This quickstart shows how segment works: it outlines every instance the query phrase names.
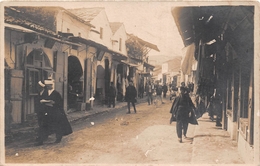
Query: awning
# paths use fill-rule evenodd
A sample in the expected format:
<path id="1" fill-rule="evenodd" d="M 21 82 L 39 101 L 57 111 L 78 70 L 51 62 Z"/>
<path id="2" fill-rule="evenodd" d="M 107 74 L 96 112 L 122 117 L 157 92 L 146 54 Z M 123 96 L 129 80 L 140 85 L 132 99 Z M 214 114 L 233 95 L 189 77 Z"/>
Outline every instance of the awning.
<path id="1" fill-rule="evenodd" d="M 121 63 L 128 65 L 132 67 L 138 67 L 139 65 L 128 62 L 124 61 L 121 60 Z"/>
<path id="2" fill-rule="evenodd" d="M 155 50 L 159 52 L 160 52 L 160 51 L 157 46 L 158 45 L 155 45 L 151 43 L 145 41 L 139 38 L 138 37 L 139 42 L 143 45 L 150 48 Z"/>
<path id="3" fill-rule="evenodd" d="M 111 54 L 112 54 L 112 58 L 118 60 L 116 61 L 120 60 L 118 61 L 122 60 L 126 60 L 127 58 L 127 56 L 121 53 L 117 52 L 113 50 L 109 50 L 109 48 L 107 52 Z"/>
<path id="4" fill-rule="evenodd" d="M 12 29 L 12 30 L 19 31 L 25 33 L 34 33 L 44 37 L 52 39 L 61 43 L 67 44 L 69 45 L 80 46 L 82 45 L 73 42 L 65 41 L 54 37 L 48 36 L 50 35 L 43 34 L 39 32 L 29 29 L 23 27 L 18 25 L 8 24 L 9 23 L 4 23 L 5 28 Z"/>
<path id="5" fill-rule="evenodd" d="M 186 47 L 185 48 L 185 54 L 183 60 L 181 64 L 181 69 L 183 73 L 183 74 L 190 75 L 192 70 L 192 66 L 195 61 L 194 55 L 195 51 L 195 45 L 193 42 L 192 44 Z"/>
<path id="6" fill-rule="evenodd" d="M 95 47 L 104 51 L 108 51 L 108 48 L 105 46 L 101 44 L 97 43 L 94 41 L 87 39 L 84 38 L 71 36 L 71 37 L 68 38 L 73 42 L 77 42 L 85 44 L 89 46 L 91 46 Z"/>
<path id="7" fill-rule="evenodd" d="M 141 72 L 143 73 L 138 73 L 141 75 L 145 77 L 147 77 L 151 76 L 150 72 Z"/>
<path id="8" fill-rule="evenodd" d="M 155 68 L 156 67 L 146 62 L 144 62 L 144 66 L 147 67 L 151 68 Z"/>

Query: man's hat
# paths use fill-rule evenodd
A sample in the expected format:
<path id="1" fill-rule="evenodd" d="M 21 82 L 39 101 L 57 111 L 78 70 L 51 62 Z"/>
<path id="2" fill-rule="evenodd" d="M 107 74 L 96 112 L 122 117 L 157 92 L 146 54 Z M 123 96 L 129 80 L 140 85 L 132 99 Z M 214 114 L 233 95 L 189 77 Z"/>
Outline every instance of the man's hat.
<path id="1" fill-rule="evenodd" d="M 38 83 L 41 87 L 45 87 L 45 83 L 44 85 L 40 80 Z"/>

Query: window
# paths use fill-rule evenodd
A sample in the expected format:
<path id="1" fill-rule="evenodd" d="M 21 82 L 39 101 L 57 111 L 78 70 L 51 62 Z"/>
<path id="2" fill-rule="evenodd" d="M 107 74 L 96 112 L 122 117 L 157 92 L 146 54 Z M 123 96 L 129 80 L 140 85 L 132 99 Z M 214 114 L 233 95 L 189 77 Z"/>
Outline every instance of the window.
<path id="1" fill-rule="evenodd" d="M 42 49 L 34 49 L 34 50 L 30 52 L 26 59 L 26 65 L 28 68 L 27 72 L 27 76 L 26 81 L 27 79 L 28 94 L 31 95 L 37 95 L 37 87 L 38 81 L 47 79 L 49 77 L 50 73 L 53 73 L 51 65 L 48 57 L 44 52 Z M 55 59 L 54 60 L 55 62 Z"/>
<path id="2" fill-rule="evenodd" d="M 79 31 L 78 36 L 81 37 L 81 33 Z"/>
<path id="3" fill-rule="evenodd" d="M 119 41 L 119 51 L 122 51 L 122 38 L 120 38 Z"/>
<path id="4" fill-rule="evenodd" d="M 67 33 L 70 33 L 70 29 L 68 27 L 67 29 Z"/>
<path id="5" fill-rule="evenodd" d="M 103 39 L 103 29 L 104 28 L 100 27 L 100 39 Z"/>
<path id="6" fill-rule="evenodd" d="M 28 86 L 29 90 L 28 88 L 29 95 L 36 95 L 38 94 L 37 85 L 38 81 L 40 80 L 39 77 L 39 70 L 34 69 L 30 69 L 29 67 L 28 72 L 28 77 L 27 77 L 28 79 L 27 84 L 28 82 Z"/>

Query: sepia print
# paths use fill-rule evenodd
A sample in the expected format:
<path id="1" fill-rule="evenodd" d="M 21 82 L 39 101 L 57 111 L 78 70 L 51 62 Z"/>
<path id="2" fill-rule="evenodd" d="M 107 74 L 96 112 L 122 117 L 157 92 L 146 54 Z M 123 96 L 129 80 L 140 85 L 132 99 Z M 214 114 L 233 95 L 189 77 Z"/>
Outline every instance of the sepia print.
<path id="1" fill-rule="evenodd" d="M 147 1 L 95 1 L 19 2 L 1 2 L 2 34 L 1 60 L 2 64 L 1 90 L 3 115 L 1 121 L 1 165 L 25 164 L 84 165 L 170 165 L 181 164 L 185 165 L 196 164 L 260 164 L 259 68 L 259 15 L 258 2 L 169 2 Z"/>

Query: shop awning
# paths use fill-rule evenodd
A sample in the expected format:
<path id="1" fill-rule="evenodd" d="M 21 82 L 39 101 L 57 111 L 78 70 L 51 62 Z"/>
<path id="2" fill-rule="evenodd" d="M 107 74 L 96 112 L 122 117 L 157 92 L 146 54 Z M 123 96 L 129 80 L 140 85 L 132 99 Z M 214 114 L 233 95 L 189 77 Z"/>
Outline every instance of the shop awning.
<path id="1" fill-rule="evenodd" d="M 156 67 L 146 62 L 144 62 L 144 66 L 147 67 L 152 68 L 152 69 Z"/>
<path id="2" fill-rule="evenodd" d="M 125 61 L 121 60 L 121 63 L 128 65 L 131 67 L 138 67 L 140 65 L 135 64 Z"/>
<path id="3" fill-rule="evenodd" d="M 150 72 L 143 72 L 139 73 L 139 74 L 145 77 L 147 77 L 151 76 Z"/>
<path id="4" fill-rule="evenodd" d="M 104 51 L 108 51 L 108 48 L 105 46 L 94 41 L 87 39 L 79 37 L 72 36 L 68 38 L 73 42 L 76 42 L 86 44 L 86 45 L 95 47 Z"/>
<path id="5" fill-rule="evenodd" d="M 121 60 L 126 60 L 127 58 L 127 56 L 121 53 L 117 52 L 113 50 L 108 50 L 107 52 L 111 54 L 112 54 L 112 58 L 120 61 Z"/>

